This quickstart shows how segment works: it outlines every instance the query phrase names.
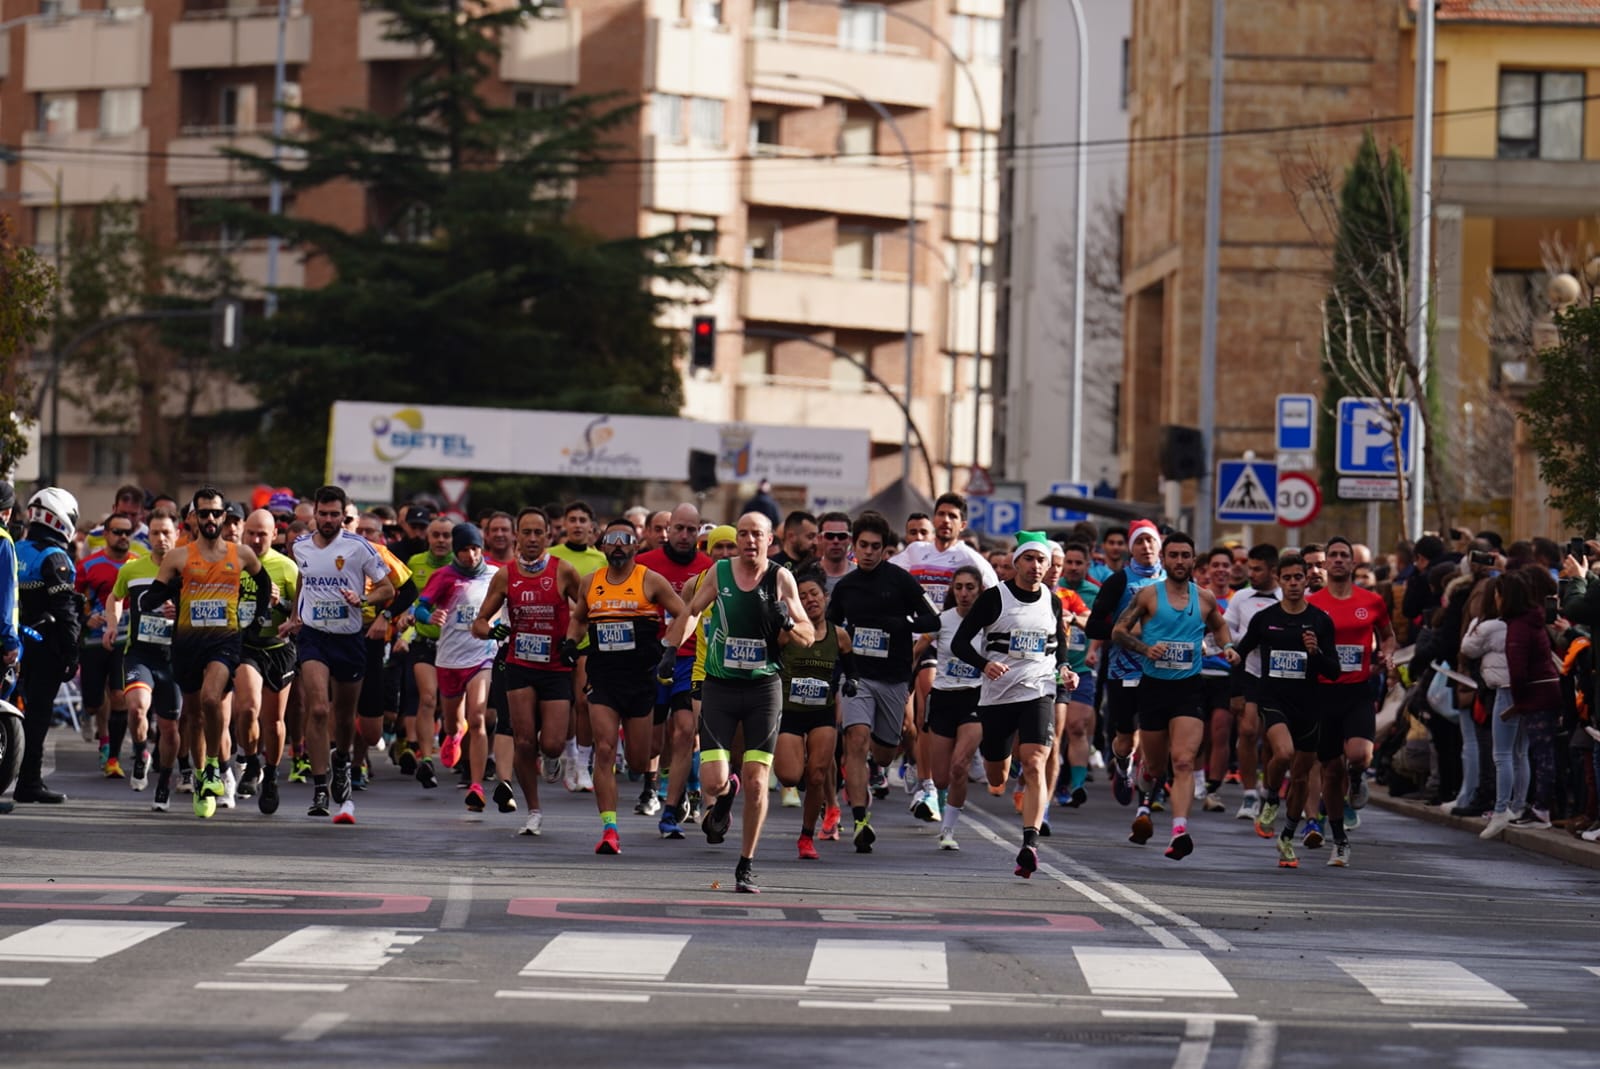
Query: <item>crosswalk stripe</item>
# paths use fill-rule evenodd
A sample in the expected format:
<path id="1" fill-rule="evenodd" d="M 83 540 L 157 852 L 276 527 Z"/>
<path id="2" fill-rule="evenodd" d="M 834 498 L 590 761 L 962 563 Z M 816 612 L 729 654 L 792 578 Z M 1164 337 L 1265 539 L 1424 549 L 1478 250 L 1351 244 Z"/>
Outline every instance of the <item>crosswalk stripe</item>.
<path id="1" fill-rule="evenodd" d="M 1526 1009 L 1522 1002 L 1454 961 L 1397 957 L 1331 958 L 1330 961 L 1358 982 L 1385 1005 L 1407 1006 Z"/>
<path id="2" fill-rule="evenodd" d="M 361 972 L 375 972 L 405 948 L 419 942 L 427 930 L 323 926 L 317 925 L 301 928 L 241 962 L 245 966 Z"/>
<path id="3" fill-rule="evenodd" d="M 42 987 L 50 984 L 50 978 L 44 977 L 0 977 L 0 987 Z"/>
<path id="4" fill-rule="evenodd" d="M 806 981 L 808 986 L 825 987 L 880 987 L 892 992 L 902 990 L 948 990 L 949 984 L 945 942 L 938 941 L 855 940 L 816 939 Z"/>
<path id="5" fill-rule="evenodd" d="M 1150 948 L 1078 947 L 1073 950 L 1091 992 L 1101 995 L 1236 998 L 1237 993 L 1212 963 L 1200 951 Z"/>
<path id="6" fill-rule="evenodd" d="M 184 922 L 128 922 L 95 920 L 64 919 L 47 922 L 0 939 L 0 961 L 90 964 L 128 949 L 165 932 L 182 926 Z"/>
<path id="7" fill-rule="evenodd" d="M 521 971 L 523 977 L 550 977 L 598 980 L 665 981 L 691 937 L 679 934 L 563 932 L 553 938 Z"/>

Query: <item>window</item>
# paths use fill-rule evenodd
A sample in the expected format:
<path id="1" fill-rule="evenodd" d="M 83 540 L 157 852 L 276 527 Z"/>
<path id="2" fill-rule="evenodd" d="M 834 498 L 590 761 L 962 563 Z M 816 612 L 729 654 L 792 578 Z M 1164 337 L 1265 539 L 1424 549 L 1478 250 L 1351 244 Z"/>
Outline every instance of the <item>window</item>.
<path id="1" fill-rule="evenodd" d="M 779 245 L 781 233 L 781 227 L 776 221 L 751 218 L 748 223 L 746 246 L 746 258 L 748 264 L 776 264 L 779 259 Z"/>
<path id="2" fill-rule="evenodd" d="M 838 141 L 838 151 L 843 155 L 855 157 L 870 157 L 875 155 L 877 150 L 877 118 L 872 118 L 846 115 L 841 125 Z"/>
<path id="3" fill-rule="evenodd" d="M 256 90 L 255 86 L 247 84 L 222 86 L 218 95 L 217 126 L 227 129 L 252 129 L 256 124 L 257 113 Z"/>
<path id="4" fill-rule="evenodd" d="M 787 14 L 783 0 L 755 0 L 753 13 L 752 26 L 758 35 L 775 36 L 782 31 Z"/>
<path id="5" fill-rule="evenodd" d="M 128 459 L 132 450 L 132 440 L 126 437 L 96 435 L 90 438 L 91 448 L 91 475 L 100 477 L 121 476 L 127 472 Z"/>
<path id="6" fill-rule="evenodd" d="M 779 121 L 777 110 L 769 106 L 758 106 L 752 110 L 750 129 L 750 144 L 753 152 L 760 153 L 763 148 L 774 149 L 780 144 Z"/>
<path id="7" fill-rule="evenodd" d="M 772 374 L 773 354 L 773 343 L 770 339 L 754 338 L 746 335 L 741 365 L 741 378 L 752 379 L 764 378 Z"/>
<path id="8" fill-rule="evenodd" d="M 47 16 L 60 16 L 76 14 L 80 11 L 80 0 L 41 0 L 40 7 L 40 14 Z"/>
<path id="9" fill-rule="evenodd" d="M 957 14 L 952 16 L 951 43 L 958 56 L 963 60 L 998 65 L 1001 61 L 1003 37 L 1003 23 L 1001 19 Z"/>
<path id="10" fill-rule="evenodd" d="M 77 131 L 77 97 L 75 92 L 40 94 L 38 104 L 38 131 L 48 135 L 64 135 Z"/>
<path id="11" fill-rule="evenodd" d="M 521 85 L 514 89 L 513 102 L 517 109 L 538 111 L 558 108 L 566 101 L 567 90 L 564 86 L 550 85 Z"/>
<path id="12" fill-rule="evenodd" d="M 1501 71 L 1499 82 L 1498 158 L 1574 160 L 1582 158 L 1584 111 L 1585 75 L 1580 72 Z"/>
<path id="13" fill-rule="evenodd" d="M 720 26 L 723 22 L 723 0 L 693 0 L 692 18 L 695 24 L 705 26 Z"/>
<path id="14" fill-rule="evenodd" d="M 683 143 L 686 139 L 685 114 L 685 97 L 671 94 L 655 94 L 653 98 L 653 128 L 655 135 L 663 140 L 674 143 Z"/>
<path id="15" fill-rule="evenodd" d="M 685 253 L 691 257 L 705 259 L 715 257 L 718 236 L 716 219 L 711 217 L 691 215 L 683 218 L 681 228 L 685 233 Z"/>
<path id="16" fill-rule="evenodd" d="M 724 127 L 724 101 L 707 98 L 691 98 L 691 113 L 692 117 L 691 138 L 695 143 L 710 146 L 721 147 L 725 144 Z"/>
<path id="17" fill-rule="evenodd" d="M 874 273 L 877 256 L 877 235 L 871 228 L 841 225 L 838 230 L 833 256 L 834 274 L 844 277 L 867 277 Z"/>
<path id="18" fill-rule="evenodd" d="M 881 51 L 884 43 L 886 17 L 883 7 L 878 4 L 845 3 L 840 9 L 839 42 L 840 46 L 851 50 L 872 52 Z"/>
<path id="19" fill-rule="evenodd" d="M 100 109 L 100 131 L 103 135 L 114 136 L 129 134 L 139 129 L 142 123 L 141 109 L 142 91 L 138 89 L 108 89 L 102 91 Z"/>

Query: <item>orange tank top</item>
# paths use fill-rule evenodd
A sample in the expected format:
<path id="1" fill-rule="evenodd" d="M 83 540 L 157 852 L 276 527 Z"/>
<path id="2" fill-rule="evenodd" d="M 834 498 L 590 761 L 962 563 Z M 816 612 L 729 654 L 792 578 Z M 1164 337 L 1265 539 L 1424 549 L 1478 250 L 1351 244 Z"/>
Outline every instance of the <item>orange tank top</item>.
<path id="1" fill-rule="evenodd" d="M 238 632 L 238 609 L 241 568 L 237 544 L 227 543 L 224 559 L 214 562 L 208 561 L 200 554 L 198 542 L 188 546 L 188 555 L 182 572 L 178 607 L 177 630 L 179 637 L 207 638 L 222 637 Z"/>

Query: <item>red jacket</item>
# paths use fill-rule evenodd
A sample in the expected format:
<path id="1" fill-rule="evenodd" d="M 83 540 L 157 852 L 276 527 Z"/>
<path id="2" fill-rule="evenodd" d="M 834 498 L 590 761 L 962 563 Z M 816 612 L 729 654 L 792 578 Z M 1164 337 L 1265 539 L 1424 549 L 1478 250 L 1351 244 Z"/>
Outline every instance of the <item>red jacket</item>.
<path id="1" fill-rule="evenodd" d="M 1542 610 L 1532 609 L 1521 616 L 1507 621 L 1506 656 L 1514 704 L 1522 712 L 1554 711 L 1560 709 L 1563 700 L 1558 669 L 1553 659 L 1552 649 Z"/>

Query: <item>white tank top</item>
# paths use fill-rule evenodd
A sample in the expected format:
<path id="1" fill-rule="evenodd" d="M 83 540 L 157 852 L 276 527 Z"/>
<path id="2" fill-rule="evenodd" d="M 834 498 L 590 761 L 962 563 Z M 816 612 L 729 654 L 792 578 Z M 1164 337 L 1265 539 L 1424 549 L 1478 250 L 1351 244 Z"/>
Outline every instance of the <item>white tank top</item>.
<path id="1" fill-rule="evenodd" d="M 1060 638 L 1053 606 L 1058 602 L 1043 587 L 1036 601 L 1029 603 L 1018 600 L 1005 582 L 996 588 L 1002 603 L 999 618 L 984 631 L 984 651 L 988 660 L 1000 660 L 1010 670 L 998 680 L 984 679 L 981 704 L 991 705 L 1030 700 L 1055 693 L 1057 674 L 1055 651 Z"/>
<path id="2" fill-rule="evenodd" d="M 940 629 L 935 650 L 938 662 L 932 688 L 941 691 L 965 690 L 981 685 L 983 673 L 953 653 L 953 640 L 963 618 L 954 607 L 940 613 Z"/>

